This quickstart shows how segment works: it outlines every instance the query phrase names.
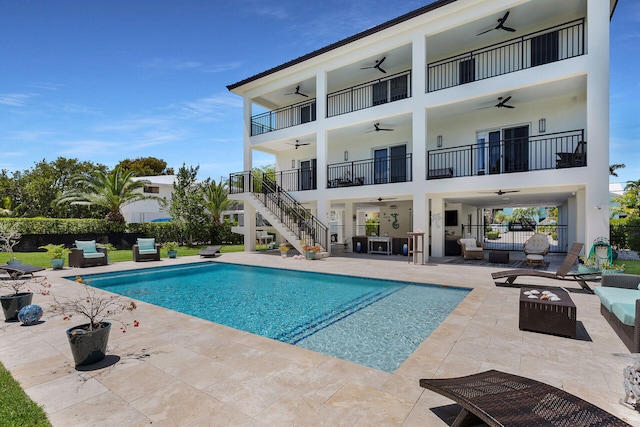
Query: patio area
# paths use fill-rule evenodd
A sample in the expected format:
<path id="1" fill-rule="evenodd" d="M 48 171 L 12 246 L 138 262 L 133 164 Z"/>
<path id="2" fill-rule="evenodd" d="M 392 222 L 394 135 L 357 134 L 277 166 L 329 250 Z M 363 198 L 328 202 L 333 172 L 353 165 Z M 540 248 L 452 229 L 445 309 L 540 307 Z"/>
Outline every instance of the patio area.
<path id="1" fill-rule="evenodd" d="M 298 260 L 262 253 L 227 253 L 213 260 L 187 257 L 142 263 L 124 262 L 106 266 L 43 272 L 53 284 L 52 293 L 69 296 L 81 290 L 77 284 L 59 277 L 192 262 L 226 262 L 472 288 L 472 292 L 394 373 L 384 372 L 140 302 L 134 316 L 141 326 L 122 334 L 116 329 L 111 334 L 105 367 L 89 371 L 75 370 L 64 330 L 74 324 L 53 317 L 46 311 L 50 297 L 34 294 L 34 303 L 45 308 L 44 323 L 26 328 L 18 323 L 0 324 L 0 360 L 36 403 L 43 405 L 53 426 L 281 426 L 448 426 L 456 412 L 451 400 L 419 387 L 420 378 L 455 377 L 495 369 L 527 377 L 556 386 L 598 406 L 633 425 L 640 425 L 640 414 L 617 403 L 624 396 L 622 370 L 633 362 L 632 356 L 600 314 L 598 297 L 583 292 L 577 284 L 534 278 L 521 278 L 522 285 L 566 287 L 577 309 L 578 332 L 576 339 L 518 330 L 520 288 L 496 287 L 490 275 L 499 267 L 449 264 L 450 258 L 432 259 L 425 265 L 408 264 L 403 256 L 358 255 L 333 257 L 314 261 Z M 565 256 L 553 254 L 546 257 L 553 272 Z"/>

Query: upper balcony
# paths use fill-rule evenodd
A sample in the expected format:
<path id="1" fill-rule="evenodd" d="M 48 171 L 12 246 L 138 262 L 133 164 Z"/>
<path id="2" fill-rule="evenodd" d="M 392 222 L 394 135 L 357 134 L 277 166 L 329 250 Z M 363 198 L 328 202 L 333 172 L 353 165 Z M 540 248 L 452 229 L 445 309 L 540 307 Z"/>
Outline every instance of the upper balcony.
<path id="1" fill-rule="evenodd" d="M 251 122 L 251 135 L 254 136 L 314 121 L 316 120 L 316 100 L 313 98 L 299 103 L 259 114 L 252 117 Z"/>
<path id="2" fill-rule="evenodd" d="M 427 152 L 427 179 L 437 179 L 520 172 L 579 167 L 587 166 L 587 156 L 586 143 L 584 139 L 584 129 L 529 137 L 525 135 L 507 139 L 491 138 L 487 141 L 482 140 L 476 143 L 462 146 L 432 150 Z"/>
<path id="3" fill-rule="evenodd" d="M 579 56 L 585 53 L 585 38 L 584 17 L 559 25 L 540 30 L 529 34 L 429 63 L 427 67 L 427 92 L 432 92 L 476 81 L 495 77 L 513 72 Z"/>
<path id="4" fill-rule="evenodd" d="M 409 70 L 368 82 L 347 88 L 328 94 L 327 99 L 327 117 L 331 117 L 352 112 L 411 97 L 411 71 Z"/>

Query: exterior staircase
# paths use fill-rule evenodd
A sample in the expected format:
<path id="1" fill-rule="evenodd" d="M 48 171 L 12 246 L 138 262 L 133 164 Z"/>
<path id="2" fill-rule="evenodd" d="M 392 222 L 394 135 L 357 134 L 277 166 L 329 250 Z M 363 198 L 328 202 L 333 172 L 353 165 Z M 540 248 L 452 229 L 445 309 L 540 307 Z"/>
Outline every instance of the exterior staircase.
<path id="1" fill-rule="evenodd" d="M 230 175 L 230 194 L 245 194 L 243 200 L 249 203 L 296 249 L 302 254 L 304 253 L 303 245 L 319 245 L 322 253 L 327 253 L 329 239 L 328 232 L 328 227 L 321 222 L 281 187 L 267 174 L 250 171 Z"/>

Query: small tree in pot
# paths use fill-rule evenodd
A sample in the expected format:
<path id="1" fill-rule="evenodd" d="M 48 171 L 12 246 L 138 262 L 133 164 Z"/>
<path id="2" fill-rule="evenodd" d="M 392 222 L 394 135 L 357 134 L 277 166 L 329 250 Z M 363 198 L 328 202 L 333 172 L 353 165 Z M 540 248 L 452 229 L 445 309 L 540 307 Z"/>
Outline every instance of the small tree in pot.
<path id="1" fill-rule="evenodd" d="M 49 295 L 48 289 L 50 285 L 45 278 L 31 278 L 27 280 L 18 278 L 12 278 L 7 280 L 0 280 L 0 289 L 5 289 L 11 293 L 0 296 L 0 303 L 2 307 L 6 321 L 17 321 L 19 312 L 23 307 L 31 304 L 33 296 L 32 285 L 38 285 L 46 288 L 40 292 L 44 295 Z"/>
<path id="2" fill-rule="evenodd" d="M 15 224 L 7 225 L 2 224 L 0 227 L 0 248 L 9 255 L 8 259 L 7 264 L 19 264 L 22 262 L 16 258 L 14 254 L 13 249 L 19 242 L 22 236 L 21 233 L 19 233 Z"/>
<path id="3" fill-rule="evenodd" d="M 64 299 L 53 296 L 52 310 L 64 316 L 63 320 L 70 320 L 73 316 L 78 315 L 88 322 L 69 328 L 66 332 L 76 367 L 100 362 L 105 356 L 112 322 L 119 322 L 122 333 L 126 332 L 127 324 L 119 318 L 123 312 L 131 313 L 137 308 L 134 301 L 125 299 L 118 295 L 108 295 L 100 293 L 83 282 L 82 278 L 77 277 L 76 281 L 84 286 L 83 295 Z M 133 327 L 139 327 L 139 321 L 133 320 Z"/>

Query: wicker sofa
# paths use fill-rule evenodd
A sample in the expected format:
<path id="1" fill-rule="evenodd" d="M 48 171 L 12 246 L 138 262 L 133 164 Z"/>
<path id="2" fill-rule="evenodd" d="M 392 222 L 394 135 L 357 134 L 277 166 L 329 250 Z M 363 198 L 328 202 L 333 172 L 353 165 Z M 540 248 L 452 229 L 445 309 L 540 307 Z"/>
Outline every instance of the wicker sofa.
<path id="1" fill-rule="evenodd" d="M 601 286 L 594 289 L 596 295 L 600 298 L 601 306 L 601 313 L 631 353 L 640 353 L 640 291 L 638 288 L 640 285 L 640 276 L 628 274 L 607 274 L 602 275 Z"/>

